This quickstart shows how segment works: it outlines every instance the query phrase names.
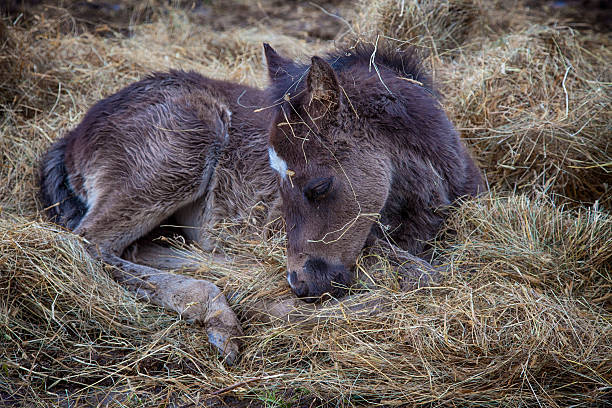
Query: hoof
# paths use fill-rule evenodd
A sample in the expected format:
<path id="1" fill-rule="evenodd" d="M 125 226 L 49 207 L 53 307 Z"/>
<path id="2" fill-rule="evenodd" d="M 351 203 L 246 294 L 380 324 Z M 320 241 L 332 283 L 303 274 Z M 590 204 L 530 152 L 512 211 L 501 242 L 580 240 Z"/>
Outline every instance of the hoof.
<path id="1" fill-rule="evenodd" d="M 442 267 L 437 267 L 424 260 L 415 257 L 415 260 L 410 260 L 399 266 L 398 271 L 400 282 L 400 288 L 404 291 L 414 290 L 430 286 L 438 285 L 442 280 L 442 276 L 441 272 L 445 269 Z"/>
<path id="2" fill-rule="evenodd" d="M 235 336 L 222 329 L 216 328 L 208 328 L 207 333 L 209 342 L 216 348 L 223 359 L 224 363 L 229 366 L 234 365 L 237 361 L 239 357 L 239 345 Z"/>

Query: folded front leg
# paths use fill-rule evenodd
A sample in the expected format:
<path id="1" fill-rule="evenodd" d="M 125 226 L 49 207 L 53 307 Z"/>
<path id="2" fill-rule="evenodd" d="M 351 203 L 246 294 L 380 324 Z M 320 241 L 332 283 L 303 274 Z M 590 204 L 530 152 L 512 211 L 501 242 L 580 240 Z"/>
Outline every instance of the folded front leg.
<path id="1" fill-rule="evenodd" d="M 245 315 L 254 321 L 269 323 L 288 324 L 298 324 L 302 327 L 318 324 L 322 321 L 340 320 L 360 318 L 366 318 L 380 313 L 390 305 L 391 298 L 375 292 L 370 292 L 348 296 L 340 299 L 332 299 L 322 304 L 308 303 L 295 297 L 279 299 L 262 299 L 245 308 Z"/>
<path id="2" fill-rule="evenodd" d="M 390 306 L 393 302 L 392 297 L 385 295 L 386 291 L 373 290 L 368 292 L 358 293 L 339 299 L 333 299 L 323 304 L 306 303 L 298 298 L 293 297 L 278 299 L 262 299 L 246 308 L 245 313 L 248 318 L 253 320 L 267 323 L 272 322 L 306 325 L 317 324 L 322 320 L 356 318 L 376 315 Z M 406 291 L 437 285 L 442 279 L 442 273 L 446 268 L 441 265 L 433 265 L 429 262 L 381 239 L 376 239 L 364 251 L 361 265 L 366 272 L 357 278 L 367 287 L 369 283 L 380 284 L 382 277 L 369 275 L 375 265 L 381 262 L 387 263 L 391 267 L 391 271 L 397 275 L 401 290 Z"/>
<path id="3" fill-rule="evenodd" d="M 401 289 L 407 291 L 438 284 L 442 279 L 441 273 L 445 268 L 442 266 L 434 266 L 429 262 L 402 249 L 394 245 L 383 239 L 376 238 L 371 245 L 364 250 L 364 265 L 366 269 L 383 259 L 387 260 L 392 271 L 397 274 Z"/>

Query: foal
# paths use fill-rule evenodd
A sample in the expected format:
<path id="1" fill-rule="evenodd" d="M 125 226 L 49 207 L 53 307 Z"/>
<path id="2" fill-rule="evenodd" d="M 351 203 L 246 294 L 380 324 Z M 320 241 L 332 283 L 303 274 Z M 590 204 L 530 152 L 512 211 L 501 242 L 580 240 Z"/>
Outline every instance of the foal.
<path id="1" fill-rule="evenodd" d="M 324 294 L 340 297 L 352 281 L 355 262 L 363 248 L 388 257 L 406 288 L 430 283 L 436 272 L 423 257 L 426 252 L 426 241 L 434 237 L 443 220 L 443 209 L 461 196 L 476 194 L 482 187 L 481 176 L 435 96 L 430 79 L 414 54 L 365 46 L 342 50 L 324 58 L 314 57 L 308 66 L 281 57 L 266 43 L 265 50 L 270 79 L 269 89 L 263 91 L 182 71 L 156 73 L 95 104 L 77 127 L 53 144 L 41 162 L 41 198 L 50 218 L 85 238 L 91 253 L 113 267 L 113 278 L 146 299 L 204 325 L 210 342 L 231 362 L 237 357 L 240 324 L 218 288 L 210 282 L 175 274 L 129 261 L 123 254 L 130 245 L 170 218 L 183 227 L 184 235 L 206 249 L 212 246 L 206 231 L 224 219 L 238 220 L 253 216 L 251 210 L 258 203 L 266 208 L 257 215 L 263 224 L 280 212 L 287 228 L 287 279 L 296 296 L 312 302 Z"/>

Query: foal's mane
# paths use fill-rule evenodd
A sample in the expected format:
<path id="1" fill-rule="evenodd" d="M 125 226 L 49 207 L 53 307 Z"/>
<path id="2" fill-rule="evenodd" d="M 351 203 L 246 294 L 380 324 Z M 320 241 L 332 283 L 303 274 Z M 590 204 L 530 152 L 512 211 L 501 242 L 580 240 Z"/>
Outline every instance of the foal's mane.
<path id="1" fill-rule="evenodd" d="M 360 43 L 354 46 L 342 48 L 327 54 L 323 57 L 334 69 L 338 73 L 354 68 L 360 67 L 375 74 L 379 71 L 382 82 L 386 70 L 391 70 L 399 77 L 412 81 L 416 81 L 432 95 L 439 96 L 434 88 L 432 79 L 423 63 L 423 59 L 413 46 L 402 50 L 393 47 L 388 43 L 376 46 L 372 44 Z M 310 64 L 306 64 L 293 62 L 284 68 L 285 75 L 275 81 L 268 89 L 270 99 L 274 104 L 282 101 L 287 93 L 294 97 L 305 88 L 305 80 Z M 381 82 L 381 88 L 386 86 Z"/>

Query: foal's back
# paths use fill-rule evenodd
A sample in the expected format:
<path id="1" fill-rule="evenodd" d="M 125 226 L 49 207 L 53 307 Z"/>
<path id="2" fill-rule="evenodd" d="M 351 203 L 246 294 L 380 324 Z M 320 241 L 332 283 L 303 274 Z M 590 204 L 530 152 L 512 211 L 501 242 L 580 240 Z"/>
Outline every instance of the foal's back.
<path id="1" fill-rule="evenodd" d="M 219 158 L 230 142 L 231 111 L 239 116 L 245 109 L 235 104 L 241 92 L 247 94 L 251 103 L 261 100 L 261 91 L 230 83 L 213 80 L 192 72 L 171 71 L 167 73 L 156 73 L 127 87 L 94 105 L 78 126 L 53 145 L 43 160 L 41 176 L 41 196 L 51 218 L 70 229 L 84 229 L 82 221 L 86 214 L 114 212 L 121 219 L 140 217 L 139 223 L 147 224 L 152 211 L 159 213 L 154 218 L 166 217 L 184 205 L 205 195 Z M 142 214 L 135 210 L 139 203 L 147 203 L 155 207 Z M 108 222 L 117 223 L 121 220 L 109 218 Z"/>

